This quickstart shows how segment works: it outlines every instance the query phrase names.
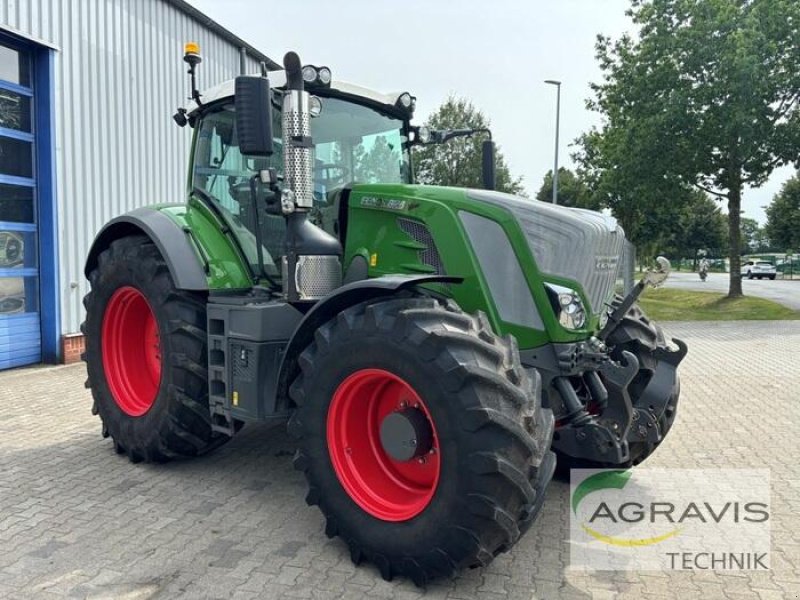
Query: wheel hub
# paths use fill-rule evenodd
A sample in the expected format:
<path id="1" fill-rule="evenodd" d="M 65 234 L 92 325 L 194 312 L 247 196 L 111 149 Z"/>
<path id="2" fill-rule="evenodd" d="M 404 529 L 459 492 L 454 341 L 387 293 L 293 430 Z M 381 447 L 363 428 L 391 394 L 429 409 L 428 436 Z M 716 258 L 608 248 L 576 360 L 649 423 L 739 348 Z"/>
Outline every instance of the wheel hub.
<path id="1" fill-rule="evenodd" d="M 161 352 L 158 327 L 152 308 L 140 290 L 130 286 L 118 288 L 109 300 L 103 317 L 101 347 L 104 373 L 113 398 L 121 410 L 129 416 L 138 417 L 148 412 L 154 403 L 159 390 L 161 375 Z"/>
<path id="2" fill-rule="evenodd" d="M 392 458 L 398 461 L 407 461 L 425 455 L 431 450 L 433 443 L 433 433 L 430 422 L 422 411 L 417 408 L 406 408 L 390 413 L 383 419 L 380 429 L 380 441 L 385 452 Z"/>
<path id="3" fill-rule="evenodd" d="M 408 520 L 423 512 L 435 494 L 439 479 L 441 464 L 436 427 L 428 406 L 410 384 L 394 374 L 383 369 L 367 368 L 353 373 L 342 381 L 334 393 L 328 412 L 326 434 L 331 463 L 339 481 L 350 498 L 369 514 L 381 520 L 398 522 Z"/>

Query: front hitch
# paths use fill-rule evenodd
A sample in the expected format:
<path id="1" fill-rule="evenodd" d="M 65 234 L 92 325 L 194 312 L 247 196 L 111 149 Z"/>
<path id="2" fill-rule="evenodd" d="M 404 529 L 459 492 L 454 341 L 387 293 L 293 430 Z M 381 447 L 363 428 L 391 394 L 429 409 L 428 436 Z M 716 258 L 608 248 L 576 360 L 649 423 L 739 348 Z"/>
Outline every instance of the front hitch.
<path id="1" fill-rule="evenodd" d="M 562 454 L 594 464 L 617 465 L 629 464 L 641 459 L 641 446 L 653 448 L 662 441 L 672 421 L 679 391 L 677 367 L 686 354 L 686 346 L 681 340 L 672 339 L 673 349 L 663 341 L 657 341 L 653 348 L 642 347 L 655 361 L 655 369 L 644 387 L 633 383 L 644 367 L 635 346 L 613 355 L 607 341 L 615 339 L 614 333 L 625 321 L 630 310 L 645 289 L 662 285 L 670 271 L 669 260 L 659 256 L 657 269 L 648 271 L 631 292 L 610 312 L 608 322 L 597 336 L 584 343 L 557 353 L 560 374 L 551 381 L 564 406 L 552 447 Z M 582 384 L 575 381 L 582 377 Z M 582 398 L 576 392 L 581 390 Z"/>
<path id="2" fill-rule="evenodd" d="M 628 389 L 629 385 L 639 371 L 639 362 L 634 354 L 624 351 L 620 362 L 608 360 L 599 367 L 598 372 L 602 377 L 607 401 L 607 405 L 600 416 L 590 415 L 581 405 L 582 411 L 568 416 L 566 425 L 558 430 L 552 447 L 571 457 L 617 464 L 626 462 L 630 456 L 628 442 L 632 424 L 640 419 L 639 410 L 634 408 Z M 562 397 L 575 394 L 567 378 L 561 377 L 554 381 Z"/>

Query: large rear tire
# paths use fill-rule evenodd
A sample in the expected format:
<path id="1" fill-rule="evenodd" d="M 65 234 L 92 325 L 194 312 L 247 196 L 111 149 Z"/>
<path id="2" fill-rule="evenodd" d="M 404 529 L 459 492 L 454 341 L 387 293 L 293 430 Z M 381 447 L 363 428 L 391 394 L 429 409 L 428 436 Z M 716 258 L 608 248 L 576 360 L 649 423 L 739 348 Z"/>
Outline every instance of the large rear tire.
<path id="1" fill-rule="evenodd" d="M 103 437 L 112 437 L 117 452 L 126 454 L 131 461 L 163 462 L 173 458 L 199 455 L 227 441 L 228 437 L 212 432 L 208 405 L 206 319 L 205 299 L 200 295 L 176 289 L 164 260 L 153 243 L 145 236 L 131 236 L 116 240 L 99 255 L 97 267 L 89 275 L 92 290 L 84 299 L 88 317 L 82 327 L 86 339 L 87 385 L 91 388 L 94 401 L 92 411 L 101 417 Z"/>
<path id="2" fill-rule="evenodd" d="M 453 304 L 422 296 L 368 301 L 349 308 L 317 330 L 314 341 L 299 357 L 301 372 L 290 389 L 297 408 L 288 428 L 300 441 L 294 466 L 305 473 L 309 486 L 307 503 L 318 505 L 326 519 L 326 534 L 343 537 L 355 563 L 365 559 L 376 564 L 385 580 L 399 574 L 409 577 L 418 585 L 464 568 L 487 564 L 497 554 L 510 548 L 530 526 L 544 501 L 544 491 L 556 463 L 549 449 L 554 425 L 551 412 L 542 408 L 539 373 L 522 369 L 514 339 L 494 336 L 484 315 L 469 316 Z M 406 411 L 417 425 L 411 446 L 424 454 L 401 460 L 390 456 L 383 437 L 385 423 Z"/>

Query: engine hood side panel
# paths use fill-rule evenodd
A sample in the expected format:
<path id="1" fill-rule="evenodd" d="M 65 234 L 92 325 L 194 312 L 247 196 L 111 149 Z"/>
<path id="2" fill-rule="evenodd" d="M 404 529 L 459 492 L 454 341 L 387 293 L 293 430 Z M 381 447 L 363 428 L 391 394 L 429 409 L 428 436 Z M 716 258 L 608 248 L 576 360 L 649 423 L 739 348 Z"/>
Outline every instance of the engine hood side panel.
<path id="1" fill-rule="evenodd" d="M 579 282 L 590 304 L 592 313 L 599 314 L 612 295 L 625 239 L 623 231 L 614 218 L 593 211 L 555 206 L 539 201 L 523 199 L 507 194 L 482 190 L 470 190 L 466 193 L 470 198 L 506 208 L 517 218 L 539 269 L 543 274 Z"/>

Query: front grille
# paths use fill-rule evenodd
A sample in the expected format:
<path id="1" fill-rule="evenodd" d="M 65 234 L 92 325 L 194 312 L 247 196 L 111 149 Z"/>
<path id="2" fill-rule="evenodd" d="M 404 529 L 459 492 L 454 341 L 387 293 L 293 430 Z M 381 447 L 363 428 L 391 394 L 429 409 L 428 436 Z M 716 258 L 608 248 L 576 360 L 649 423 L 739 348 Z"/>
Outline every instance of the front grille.
<path id="1" fill-rule="evenodd" d="M 595 314 L 599 314 L 613 292 L 625 239 L 623 230 L 617 224 L 615 219 L 593 211 L 555 206 L 539 201 L 523 199 L 507 194 L 478 190 L 469 190 L 468 195 L 473 199 L 503 207 L 512 213 L 522 229 L 539 270 L 544 274 L 570 279 L 580 284 L 591 305 L 590 309 Z"/>
<path id="2" fill-rule="evenodd" d="M 418 221 L 405 218 L 398 218 L 398 225 L 400 229 L 415 241 L 425 246 L 425 248 L 418 251 L 418 258 L 421 263 L 434 268 L 437 275 L 445 275 L 446 273 L 437 248 L 430 232 L 426 225 Z"/>

